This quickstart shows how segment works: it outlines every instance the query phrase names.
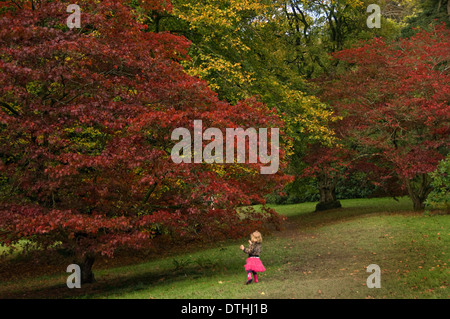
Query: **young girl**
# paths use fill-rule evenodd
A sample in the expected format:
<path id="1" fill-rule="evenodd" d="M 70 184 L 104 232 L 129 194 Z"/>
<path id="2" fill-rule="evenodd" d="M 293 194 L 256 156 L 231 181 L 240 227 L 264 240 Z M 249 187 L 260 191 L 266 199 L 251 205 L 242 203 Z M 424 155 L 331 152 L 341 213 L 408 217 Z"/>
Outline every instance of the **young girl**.
<path id="1" fill-rule="evenodd" d="M 252 273 L 254 280 L 256 284 L 258 281 L 257 272 L 263 272 L 266 270 L 260 259 L 261 248 L 262 238 L 260 231 L 256 231 L 251 234 L 251 238 L 249 241 L 249 247 L 245 249 L 244 245 L 241 245 L 240 248 L 243 252 L 249 255 L 246 261 L 245 269 L 247 272 L 247 280 L 246 285 L 250 284 L 253 280 L 252 277 Z"/>

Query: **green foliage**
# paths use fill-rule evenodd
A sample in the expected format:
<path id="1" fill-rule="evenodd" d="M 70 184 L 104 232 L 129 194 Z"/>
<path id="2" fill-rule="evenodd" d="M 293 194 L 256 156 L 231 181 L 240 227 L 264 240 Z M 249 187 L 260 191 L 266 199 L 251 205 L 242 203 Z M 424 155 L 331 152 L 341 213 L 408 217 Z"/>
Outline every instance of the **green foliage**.
<path id="1" fill-rule="evenodd" d="M 319 200 L 319 194 L 317 186 L 317 182 L 312 178 L 297 178 L 296 180 L 285 187 L 283 193 L 273 193 L 268 195 L 266 199 L 268 203 L 273 204 L 281 205 L 290 204 L 295 204 L 307 202 L 315 202 Z"/>
<path id="2" fill-rule="evenodd" d="M 366 173 L 360 172 L 357 171 L 351 174 L 346 178 L 341 178 L 338 182 L 336 188 L 336 195 L 337 199 L 348 199 L 365 198 L 369 197 L 373 195 L 378 188 L 369 181 Z"/>
<path id="3" fill-rule="evenodd" d="M 321 142 L 329 145 L 334 139 L 332 131 L 328 129 L 328 123 L 334 121 L 334 115 L 330 109 L 313 95 L 311 86 L 304 79 L 304 70 L 298 69 L 294 54 L 296 48 L 291 45 L 290 30 L 287 20 L 280 3 L 264 0 L 199 1 L 187 0 L 177 0 L 173 2 L 174 8 L 172 16 L 164 17 L 159 24 L 159 30 L 180 34 L 191 40 L 190 59 L 182 63 L 189 74 L 207 81 L 210 88 L 214 90 L 220 98 L 235 104 L 238 100 L 256 96 L 271 109 L 276 109 L 284 115 L 287 135 L 298 142 Z"/>
<path id="4" fill-rule="evenodd" d="M 429 195 L 426 201 L 426 210 L 440 210 L 450 212 L 450 155 L 448 155 L 445 160 L 442 160 L 438 166 L 438 169 L 429 175 L 433 178 L 431 185 L 433 187 L 433 191 Z"/>
<path id="5" fill-rule="evenodd" d="M 278 0 L 283 9 L 284 18 L 288 27 L 285 40 L 289 47 L 291 54 L 290 65 L 308 78 L 316 78 L 324 74 L 331 74 L 337 65 L 330 57 L 331 53 L 352 47 L 360 41 L 380 37 L 391 39 L 399 35 L 400 31 L 400 24 L 395 20 L 386 17 L 383 13 L 389 7 L 387 1 L 378 1 L 382 12 L 381 20 L 382 28 L 367 28 L 367 19 L 369 15 L 365 9 L 375 1 L 371 0 L 336 0 L 332 1 L 312 0 Z"/>
<path id="6" fill-rule="evenodd" d="M 317 202 L 320 198 L 316 178 L 298 178 L 294 181 L 286 186 L 282 194 L 278 193 L 274 193 L 267 196 L 266 199 L 270 204 L 284 205 L 288 204 L 296 204 L 308 202 Z M 379 193 L 385 195 L 379 188 L 371 183 L 366 173 L 356 171 L 348 176 L 347 178 L 340 178 L 337 183 L 335 191 L 336 191 L 336 198 L 340 200 L 343 199 L 349 199 L 366 198 L 374 196 Z"/>
<path id="7" fill-rule="evenodd" d="M 433 26 L 437 25 L 441 23 L 447 23 L 447 26 L 450 26 L 450 11 L 448 1 L 450 0 L 422 0 L 418 1 L 416 0 L 415 7 L 415 14 L 409 16 L 406 20 L 407 25 L 402 31 L 402 37 L 409 37 L 413 35 L 422 29 L 431 30 Z"/>

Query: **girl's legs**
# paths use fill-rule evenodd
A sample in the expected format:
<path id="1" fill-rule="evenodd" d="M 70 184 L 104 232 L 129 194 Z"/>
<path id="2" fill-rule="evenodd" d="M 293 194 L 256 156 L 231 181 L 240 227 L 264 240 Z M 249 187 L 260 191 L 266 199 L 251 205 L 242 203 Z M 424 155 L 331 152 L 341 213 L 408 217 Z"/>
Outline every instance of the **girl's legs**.
<path id="1" fill-rule="evenodd" d="M 253 276 L 255 283 L 258 283 L 258 279 L 257 272 L 253 271 L 252 274 L 253 272 Z"/>
<path id="2" fill-rule="evenodd" d="M 246 284 L 248 285 L 249 284 L 253 281 L 252 276 L 252 271 L 247 271 L 247 280 Z"/>

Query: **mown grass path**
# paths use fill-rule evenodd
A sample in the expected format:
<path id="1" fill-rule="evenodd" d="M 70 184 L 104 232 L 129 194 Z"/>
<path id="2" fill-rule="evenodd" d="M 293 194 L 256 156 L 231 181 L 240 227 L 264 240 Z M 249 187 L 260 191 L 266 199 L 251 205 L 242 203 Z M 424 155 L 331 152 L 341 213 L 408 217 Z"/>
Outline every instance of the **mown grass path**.
<path id="1" fill-rule="evenodd" d="M 449 274 L 450 215 L 428 215 L 411 211 L 411 202 L 407 199 L 402 199 L 398 202 L 390 199 L 343 200 L 344 208 L 327 212 L 313 213 L 314 204 L 310 203 L 276 207 L 278 211 L 288 217 L 285 229 L 264 237 L 262 260 L 268 270 L 260 276 L 259 284 L 244 285 L 246 275 L 243 267 L 246 257 L 239 249 L 240 243 L 245 244 L 247 240 L 223 242 L 214 247 L 195 249 L 190 252 L 178 253 L 149 261 L 122 266 L 108 267 L 104 264 L 95 269 L 97 283 L 72 290 L 65 286 L 67 275 L 62 267 L 61 272 L 40 276 L 31 276 L 3 282 L 0 288 L 0 297 L 19 298 L 137 298 L 173 299 L 180 298 L 224 299 L 259 298 L 291 299 L 328 298 L 346 299 L 351 298 L 449 298 L 448 282 Z M 375 263 L 381 267 L 381 289 L 369 289 L 366 285 L 367 276 L 366 267 Z"/>

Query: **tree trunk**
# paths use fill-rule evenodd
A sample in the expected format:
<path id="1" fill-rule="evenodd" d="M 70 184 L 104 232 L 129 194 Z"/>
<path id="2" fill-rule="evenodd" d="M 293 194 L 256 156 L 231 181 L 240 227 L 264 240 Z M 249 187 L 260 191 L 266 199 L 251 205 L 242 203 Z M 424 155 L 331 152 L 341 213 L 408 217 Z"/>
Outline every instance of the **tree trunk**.
<path id="1" fill-rule="evenodd" d="M 447 4 L 447 13 L 449 17 L 449 21 L 450 19 L 450 0 L 449 0 Z"/>
<path id="2" fill-rule="evenodd" d="M 425 205 L 424 202 L 421 201 L 417 199 L 413 199 L 413 203 L 414 211 L 421 211 L 425 209 Z"/>
<path id="3" fill-rule="evenodd" d="M 413 206 L 415 211 L 420 211 L 425 209 L 425 205 L 424 203 L 433 188 L 431 186 L 431 178 L 426 174 L 420 174 L 412 179 L 405 180 L 405 184 L 407 188 L 409 196 L 413 202 Z"/>
<path id="4" fill-rule="evenodd" d="M 320 201 L 316 207 L 316 212 L 339 208 L 342 208 L 341 202 L 336 199 L 336 195 L 335 190 L 337 182 L 337 178 L 328 176 L 325 174 L 323 174 L 318 177 L 318 184 L 320 195 Z"/>
<path id="5" fill-rule="evenodd" d="M 81 272 L 81 284 L 95 283 L 95 279 L 94 275 L 92 271 L 92 267 L 95 261 L 95 255 L 91 254 L 86 254 L 79 263 L 80 268 Z"/>

